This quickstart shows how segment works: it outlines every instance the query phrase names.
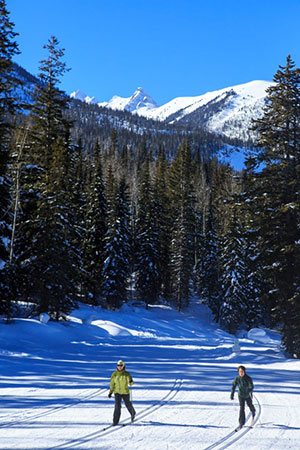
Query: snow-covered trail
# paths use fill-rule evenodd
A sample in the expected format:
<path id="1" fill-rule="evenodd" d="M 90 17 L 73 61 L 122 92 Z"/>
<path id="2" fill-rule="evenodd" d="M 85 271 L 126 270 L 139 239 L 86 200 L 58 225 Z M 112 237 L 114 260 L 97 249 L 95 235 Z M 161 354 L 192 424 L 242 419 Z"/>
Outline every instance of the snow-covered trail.
<path id="1" fill-rule="evenodd" d="M 101 310 L 90 325 L 83 325 L 80 319 L 92 311 L 85 307 L 74 314 L 72 321 L 68 325 L 54 324 L 41 324 L 36 321 L 19 321 L 9 327 L 0 326 L 1 352 L 0 450 L 86 449 L 91 450 L 112 450 L 129 448 L 133 450 L 189 449 L 218 450 L 226 448 L 269 449 L 300 449 L 300 362 L 285 359 L 278 348 L 278 342 L 272 335 L 268 345 L 255 343 L 247 339 L 241 339 L 241 356 L 232 353 L 233 337 L 202 321 L 187 318 L 172 310 L 132 311 L 126 310 L 119 314 Z M 119 358 L 124 359 L 136 383 L 132 389 L 133 403 L 137 413 L 135 424 L 131 425 L 126 407 L 122 408 L 121 422 L 128 425 L 124 427 L 111 427 L 114 402 L 107 397 L 110 376 Z M 238 402 L 230 400 L 231 383 L 236 374 L 236 366 L 241 363 L 245 364 L 255 383 L 256 426 L 253 430 L 247 427 L 236 433 L 232 432 L 238 421 Z"/>

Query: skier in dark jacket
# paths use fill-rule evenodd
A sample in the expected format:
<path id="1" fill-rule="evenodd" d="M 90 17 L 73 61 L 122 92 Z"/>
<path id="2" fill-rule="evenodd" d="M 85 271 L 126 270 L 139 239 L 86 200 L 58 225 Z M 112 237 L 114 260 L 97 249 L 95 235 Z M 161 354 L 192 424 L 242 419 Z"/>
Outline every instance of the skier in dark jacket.
<path id="1" fill-rule="evenodd" d="M 252 421 L 251 426 L 255 425 L 254 424 L 254 419 L 256 410 L 252 402 L 252 394 L 254 387 L 253 382 L 251 377 L 246 374 L 246 370 L 244 366 L 239 366 L 238 369 L 239 375 L 235 379 L 232 384 L 231 396 L 231 400 L 235 399 L 234 398 L 234 393 L 237 385 L 239 389 L 238 396 L 240 405 L 239 420 L 239 427 L 236 429 L 241 429 L 245 423 L 245 402 L 248 406 L 252 414 Z"/>
<path id="2" fill-rule="evenodd" d="M 131 421 L 133 422 L 136 413 L 134 408 L 130 400 L 130 393 L 128 385 L 132 386 L 134 383 L 130 373 L 126 371 L 125 364 L 122 360 L 118 360 L 117 369 L 111 376 L 110 389 L 108 396 L 110 399 L 114 392 L 115 400 L 115 406 L 113 420 L 113 425 L 118 425 L 121 413 L 121 403 L 123 399 L 126 406 L 131 416 Z"/>

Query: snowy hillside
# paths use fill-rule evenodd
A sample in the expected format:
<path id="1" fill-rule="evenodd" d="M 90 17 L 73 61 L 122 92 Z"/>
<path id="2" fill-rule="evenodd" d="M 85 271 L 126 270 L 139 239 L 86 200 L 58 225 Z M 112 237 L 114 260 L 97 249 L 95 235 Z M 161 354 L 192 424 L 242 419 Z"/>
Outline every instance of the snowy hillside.
<path id="1" fill-rule="evenodd" d="M 142 88 L 138 88 L 134 94 L 128 98 L 123 98 L 115 95 L 109 102 L 98 103 L 99 105 L 119 110 L 126 110 L 143 116 L 147 118 L 167 122 L 172 124 L 177 123 L 195 127 L 202 127 L 207 129 L 212 132 L 231 138 L 236 138 L 246 141 L 254 137 L 254 133 L 249 130 L 252 124 L 251 120 L 261 117 L 265 105 L 266 93 L 266 89 L 275 83 L 257 80 L 245 84 L 234 86 L 211 92 L 195 97 L 178 97 L 161 106 L 157 106 L 156 102 Z M 75 92 L 71 96 L 75 97 Z"/>
<path id="2" fill-rule="evenodd" d="M 253 81 L 248 83 L 227 88 L 212 92 L 207 93 L 198 97 L 193 97 L 177 98 L 163 106 L 145 114 L 149 118 L 155 118 L 161 120 L 167 120 L 168 123 L 179 123 L 191 125 L 200 125 L 215 133 L 224 135 L 231 138 L 238 138 L 244 140 L 248 139 L 249 128 L 251 127 L 251 120 L 261 117 L 265 104 L 266 94 L 266 89 L 273 84 L 265 81 Z"/>
<path id="3" fill-rule="evenodd" d="M 31 103 L 33 95 L 35 88 L 39 83 L 39 81 L 36 77 L 32 75 L 23 68 L 15 63 L 12 64 L 13 70 L 12 72 L 15 77 L 21 81 L 21 85 L 16 88 L 13 95 L 19 99 L 21 103 Z"/>
<path id="4" fill-rule="evenodd" d="M 237 345 L 233 336 L 222 331 L 213 323 L 208 310 L 200 305 L 194 303 L 188 313 L 179 313 L 166 306 L 155 306 L 147 310 L 126 304 L 119 313 L 83 305 L 71 314 L 65 323 L 42 323 L 36 319 L 16 319 L 12 325 L 0 324 L 1 362 L 0 450 L 26 449 L 35 450 L 51 449 L 122 450 L 180 450 L 187 448 L 192 450 L 233 449 L 261 450 L 298 449 L 300 440 L 300 396 L 299 361 L 286 359 L 279 349 L 279 336 L 274 332 L 263 330 L 253 330 L 249 333 L 244 333 Z M 132 389 L 132 401 L 137 413 L 135 422 L 131 425 L 126 407 L 122 407 L 121 426 L 111 427 L 114 401 L 108 398 L 109 377 L 116 368 L 116 361 L 121 358 L 125 360 L 127 369 L 133 376 L 135 383 Z M 238 422 L 238 402 L 230 400 L 231 383 L 237 374 L 236 367 L 243 363 L 255 383 L 254 402 L 256 409 L 255 429 L 249 429 L 249 417 L 245 427 L 236 434 L 233 430 Z"/>

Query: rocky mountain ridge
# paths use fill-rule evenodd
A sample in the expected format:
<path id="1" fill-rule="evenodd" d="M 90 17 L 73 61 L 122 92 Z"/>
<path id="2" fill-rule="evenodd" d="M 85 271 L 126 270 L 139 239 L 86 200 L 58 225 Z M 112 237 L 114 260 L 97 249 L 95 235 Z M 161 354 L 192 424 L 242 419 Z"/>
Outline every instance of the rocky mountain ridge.
<path id="1" fill-rule="evenodd" d="M 123 98 L 119 96 L 115 96 L 107 102 L 92 102 L 104 107 L 114 110 L 127 111 L 151 119 L 156 120 L 170 124 L 177 124 L 194 128 L 203 128 L 210 132 L 232 139 L 238 139 L 246 142 L 255 139 L 255 133 L 251 130 L 252 120 L 262 116 L 267 96 L 267 89 L 275 83 L 260 80 L 256 80 L 240 85 L 234 86 L 192 97 L 179 97 L 172 100 L 161 106 L 158 106 L 151 96 L 142 88 L 138 88 L 131 97 Z M 71 94 L 72 97 L 90 103 L 90 97 L 75 94 L 82 91 L 77 91 Z"/>

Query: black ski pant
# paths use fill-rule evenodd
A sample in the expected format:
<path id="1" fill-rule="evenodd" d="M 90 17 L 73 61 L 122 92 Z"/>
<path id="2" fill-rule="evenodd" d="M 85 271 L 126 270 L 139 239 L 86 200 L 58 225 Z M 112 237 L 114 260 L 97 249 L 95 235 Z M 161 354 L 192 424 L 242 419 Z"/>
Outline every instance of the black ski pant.
<path id="1" fill-rule="evenodd" d="M 250 396 L 247 398 L 242 398 L 240 395 L 239 398 L 240 408 L 239 419 L 239 423 L 242 427 L 245 423 L 245 403 L 247 403 L 248 407 L 249 407 L 253 417 L 255 416 L 255 412 L 256 412 L 255 408 L 253 404 L 251 396 Z"/>
<path id="2" fill-rule="evenodd" d="M 130 395 L 128 394 L 119 394 L 115 393 L 115 408 L 114 410 L 113 423 L 118 425 L 121 413 L 121 406 L 122 398 L 131 416 L 131 418 L 134 418 L 135 414 L 135 410 L 130 399 Z"/>

